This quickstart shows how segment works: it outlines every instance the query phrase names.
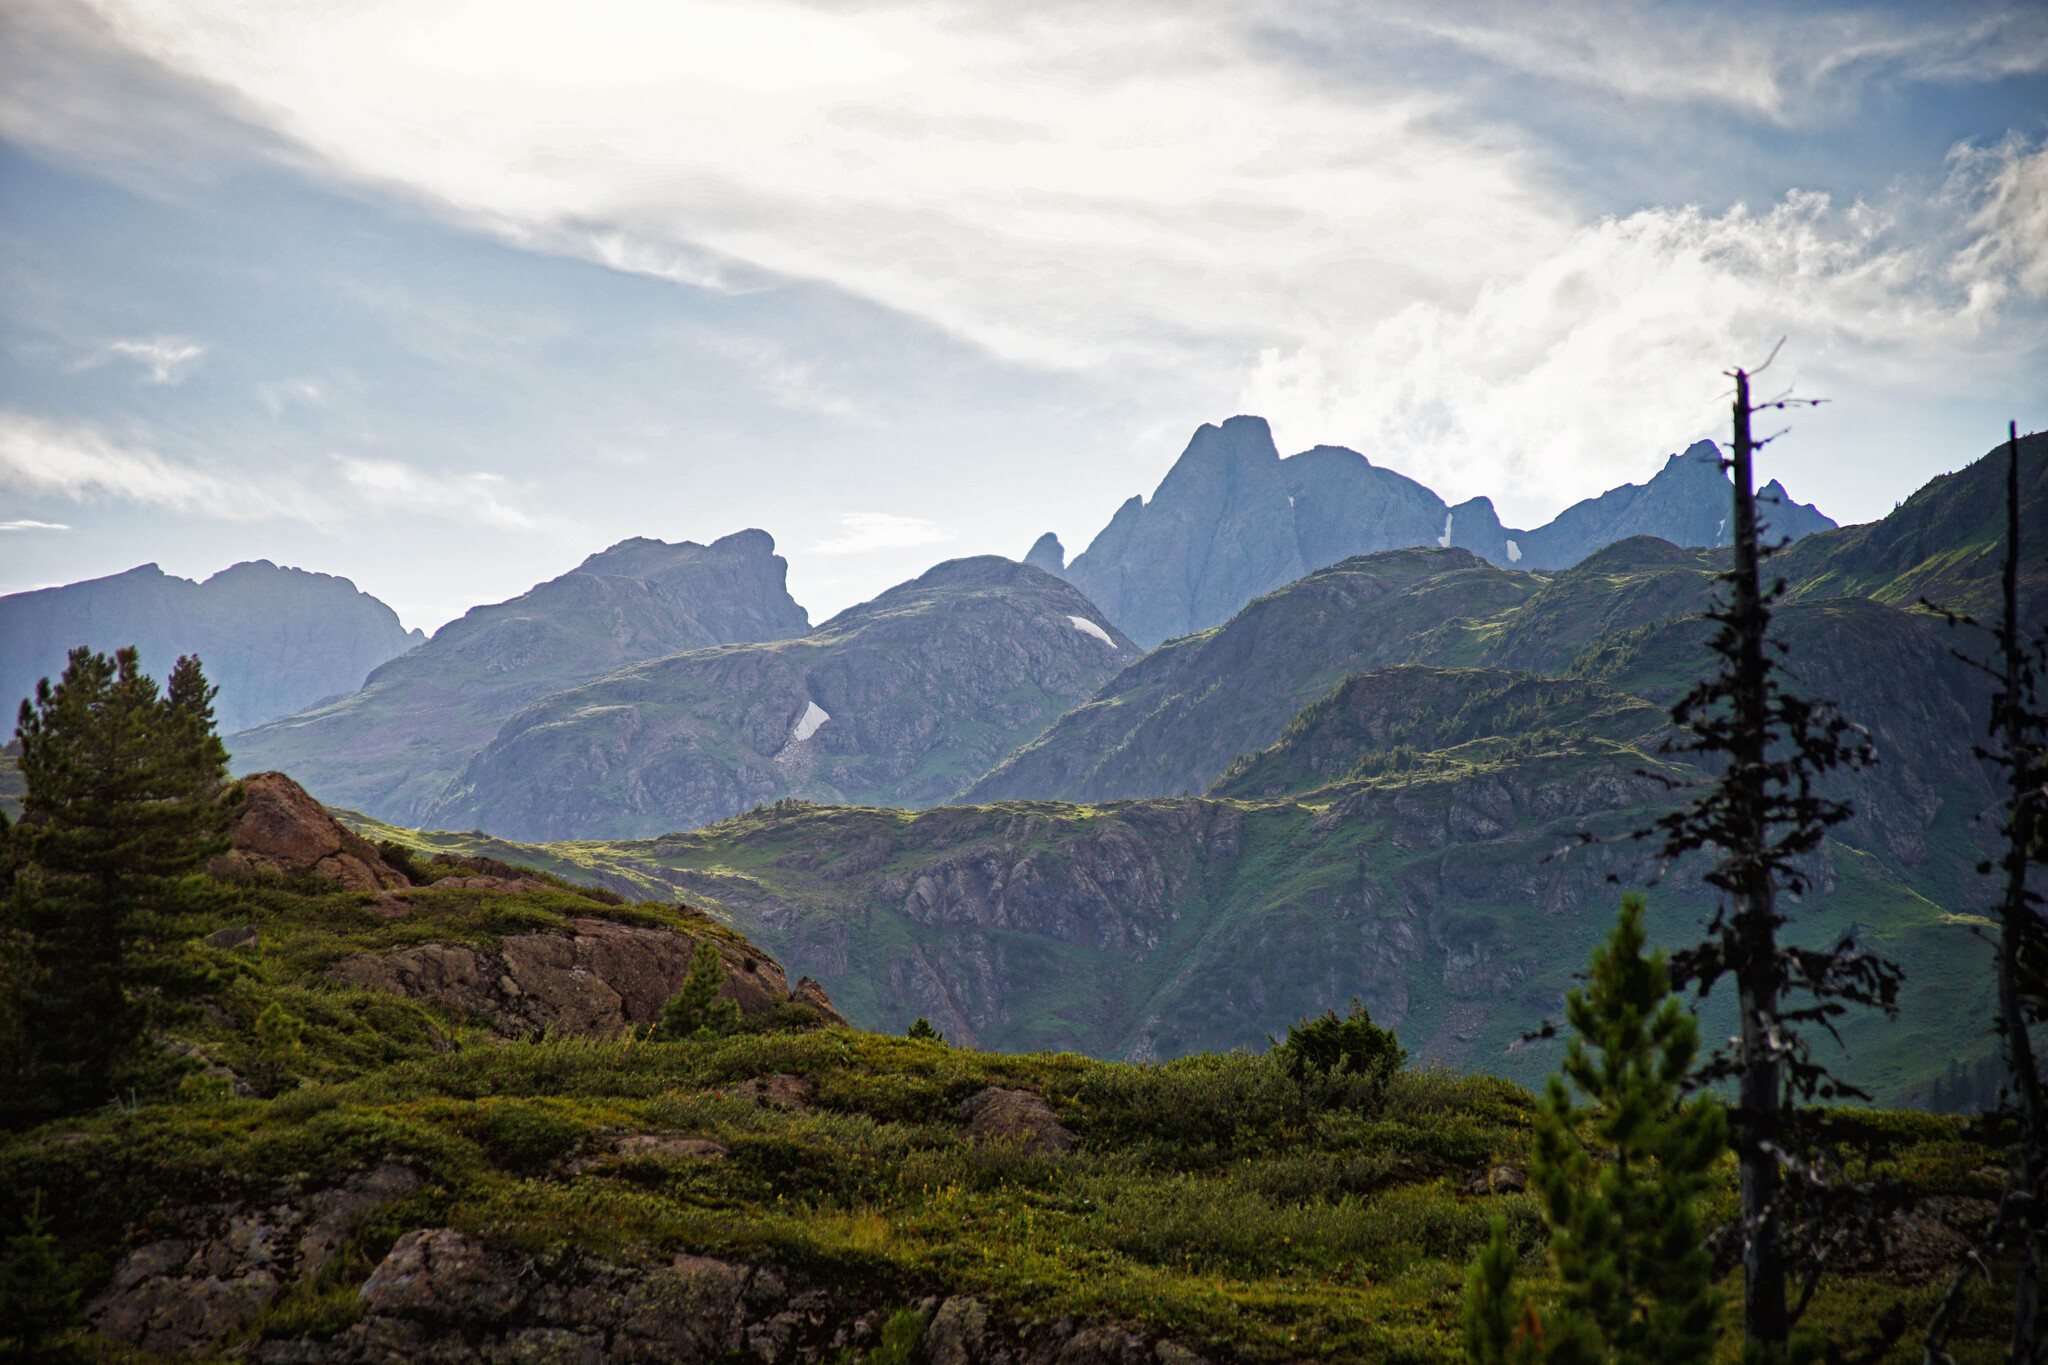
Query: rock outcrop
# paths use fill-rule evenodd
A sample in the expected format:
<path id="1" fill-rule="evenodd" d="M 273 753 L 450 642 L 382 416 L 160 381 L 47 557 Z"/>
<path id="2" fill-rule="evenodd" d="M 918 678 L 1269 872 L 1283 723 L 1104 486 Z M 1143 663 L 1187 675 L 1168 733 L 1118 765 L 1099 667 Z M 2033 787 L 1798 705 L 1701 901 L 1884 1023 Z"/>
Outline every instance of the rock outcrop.
<path id="1" fill-rule="evenodd" d="M 374 846 L 339 823 L 293 779 L 281 772 L 253 773 L 241 781 L 247 797 L 234 816 L 228 831 L 235 847 L 216 858 L 208 869 L 215 876 L 232 877 L 257 869 L 281 873 L 308 871 L 353 890 L 373 892 L 412 885 L 405 873 L 387 864 Z"/>
<path id="2" fill-rule="evenodd" d="M 294 1280 L 316 1278 L 367 1216 L 419 1190 L 419 1175 L 405 1166 L 387 1163 L 359 1173 L 339 1186 L 262 1207 L 235 1204 L 189 1209 L 172 1217 L 179 1235 L 155 1239 L 129 1250 L 117 1264 L 109 1284 L 87 1305 L 87 1317 L 95 1331 L 154 1353 L 208 1355 L 223 1338 L 252 1321 Z"/>
<path id="3" fill-rule="evenodd" d="M 548 1031 L 591 1037 L 615 1037 L 629 1025 L 647 1027 L 659 1019 L 662 1007 L 687 979 L 700 939 L 671 930 L 640 927 L 594 918 L 572 920 L 571 932 L 508 935 L 493 947 L 456 943 L 430 943 L 395 951 L 354 954 L 335 963 L 326 973 L 333 980 L 426 1001 L 480 1020 L 502 1035 L 524 1037 Z M 726 978 L 721 994 L 752 1016 L 791 1001 L 811 1006 L 830 1022 L 842 1022 L 821 986 L 807 979 L 801 995 L 791 994 L 780 965 L 743 940 L 706 932 L 724 962 Z"/>
<path id="4" fill-rule="evenodd" d="M 323 801 L 414 826 L 475 752 L 488 743 L 507 718 L 540 698 L 627 664 L 706 646 L 789 638 L 809 629 L 808 615 L 786 592 L 786 565 L 767 532 L 747 529 L 705 545 L 633 538 L 591 556 L 574 570 L 507 602 L 477 607 L 441 628 L 428 643 L 372 672 L 358 691 L 228 738 L 238 766 L 289 770 Z"/>
<path id="5" fill-rule="evenodd" d="M 572 1253 L 537 1261 L 453 1228 L 438 1226 L 407 1230 L 357 1289 L 362 1316 L 342 1332 L 322 1337 L 267 1336 L 235 1348 L 237 1356 L 273 1365 L 368 1365 L 428 1359 L 450 1365 L 546 1362 L 552 1365 L 706 1365 L 731 1360 L 766 1365 L 813 1365 L 878 1345 L 882 1323 L 903 1309 L 784 1269 L 683 1252 L 657 1264 L 618 1264 Z M 208 1358 L 292 1282 L 319 1272 L 307 1248 L 314 1226 L 331 1233 L 335 1215 L 309 1223 L 306 1211 L 283 1205 L 260 1213 L 234 1208 L 186 1212 L 196 1236 L 154 1242 L 130 1252 L 91 1309 L 95 1328 L 111 1338 L 154 1352 Z M 999 1314 L 977 1297 L 928 1298 L 914 1306 L 927 1365 L 1206 1365 L 1193 1349 L 1112 1323 L 1019 1320 Z M 374 1172 L 386 1203 L 416 1187 Z M 348 1206 L 360 1218 L 365 1193 L 353 1193 Z"/>
<path id="6" fill-rule="evenodd" d="M 223 733 L 255 725 L 360 687 L 371 670 L 423 642 L 420 631 L 406 631 L 391 608 L 343 578 L 257 561 L 235 564 L 200 583 L 164 574 L 153 562 L 108 577 L 0 597 L 0 701 L 10 715 L 41 677 L 58 678 L 71 649 L 84 644 L 105 653 L 130 645 L 138 647 L 144 671 L 162 680 L 180 654 L 197 654 L 220 691 L 214 706 Z"/>
<path id="7" fill-rule="evenodd" d="M 1008 1141 L 1029 1150 L 1058 1153 L 1072 1149 L 1076 1136 L 1063 1125 L 1044 1098 L 1030 1091 L 990 1086 L 963 1101 L 958 1110 L 968 1136 L 979 1141 Z"/>

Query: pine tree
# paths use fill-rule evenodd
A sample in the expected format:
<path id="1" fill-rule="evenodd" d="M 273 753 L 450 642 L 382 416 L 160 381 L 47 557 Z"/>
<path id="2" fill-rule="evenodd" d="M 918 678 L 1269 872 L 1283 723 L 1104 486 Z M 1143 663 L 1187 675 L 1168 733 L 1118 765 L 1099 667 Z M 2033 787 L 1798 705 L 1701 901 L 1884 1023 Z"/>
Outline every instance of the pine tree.
<path id="1" fill-rule="evenodd" d="M 1605 944 L 1593 954 L 1588 987 L 1569 994 L 1566 1018 L 1576 1033 L 1539 1109 L 1533 1183 L 1541 1198 L 1561 1290 L 1555 1309 L 1539 1314 L 1512 1293 L 1514 1254 L 1503 1222 L 1473 1268 L 1466 1305 L 1467 1350 L 1476 1365 L 1528 1362 L 1612 1361 L 1620 1365 L 1689 1365 L 1713 1356 L 1721 1299 L 1713 1287 L 1713 1264 L 1702 1244 L 1701 1201 L 1727 1136 L 1720 1103 L 1704 1094 L 1682 1102 L 1699 1049 L 1696 1021 L 1671 991 L 1664 954 L 1646 951 L 1641 895 L 1629 895 Z M 1573 1088 L 1591 1103 L 1576 1104 Z"/>
<path id="2" fill-rule="evenodd" d="M 1853 808 L 1819 790 L 1831 772 L 1855 770 L 1876 760 L 1867 735 L 1827 702 L 1802 696 L 1787 685 L 1781 645 L 1768 639 L 1773 607 L 1785 584 L 1761 587 L 1761 561 L 1776 548 L 1761 545 L 1753 486 L 1752 416 L 1794 400 L 1751 403 L 1749 373 L 1737 369 L 1735 379 L 1732 510 L 1733 567 L 1721 576 L 1727 592 L 1704 616 L 1718 627 L 1708 645 L 1720 668 L 1673 704 L 1671 719 L 1684 736 L 1665 752 L 1693 755 L 1718 772 L 1691 801 L 1637 834 L 1659 839 L 1658 856 L 1671 862 L 1708 849 L 1718 855 L 1702 875 L 1724 897 L 1705 927 L 1705 941 L 1672 955 L 1671 979 L 1705 997 L 1724 976 L 1734 978 L 1740 1031 L 1731 1048 L 1716 1051 L 1701 1068 L 1702 1082 L 1735 1081 L 1734 1143 L 1739 1163 L 1743 1238 L 1745 1333 L 1752 1345 L 1774 1350 L 1787 1342 L 1793 1322 L 1786 1295 L 1785 1169 L 1797 1143 L 1788 1116 L 1796 1100 L 1869 1098 L 1814 1059 L 1804 1026 L 1828 1029 L 1850 1003 L 1896 1012 L 1899 968 L 1844 941 L 1827 950 L 1781 946 L 1777 932 L 1787 921 L 1777 897 L 1810 889 L 1806 863 L 1834 826 L 1853 817 Z"/>
<path id="3" fill-rule="evenodd" d="M 707 939 L 699 944 L 684 984 L 666 1003 L 653 1038 L 663 1041 L 681 1041 L 697 1037 L 704 1031 L 718 1036 L 731 1032 L 739 1022 L 739 1011 L 735 1002 L 718 998 L 725 979 L 723 960 L 714 944 Z"/>
<path id="4" fill-rule="evenodd" d="M 9 927 L 25 949 L 12 974 L 12 1013 L 20 1047 L 7 1061 L 17 1072 L 11 1116 L 27 1122 L 105 1102 L 141 1068 L 150 1001 L 191 985 L 190 973 L 170 957 L 194 873 L 225 847 L 232 801 L 220 799 L 228 755 L 214 731 L 212 697 L 197 659 L 179 658 L 166 693 L 140 671 L 136 650 L 123 648 L 111 659 L 83 647 L 73 651 L 55 688 L 45 679 L 21 709 L 17 733 L 26 788 L 23 821 L 8 832 L 12 853 L 20 862 L 8 902 Z"/>
<path id="5" fill-rule="evenodd" d="M 2031 865 L 2048 859 L 2048 706 L 2041 695 L 2048 661 L 2048 635 L 2029 640 L 2022 635 L 2018 588 L 2021 548 L 2020 449 L 2016 423 L 2010 425 L 2006 477 L 2006 520 L 2000 620 L 1991 630 L 1997 660 L 1989 665 L 1959 651 L 1957 657 L 1991 675 L 1994 683 L 1989 729 L 1993 744 L 1975 746 L 1975 754 L 2003 772 L 2007 786 L 2000 831 L 2004 846 L 1998 858 L 1980 863 L 1978 871 L 2002 877 L 1996 949 L 1998 1004 L 1996 1027 L 2004 1043 L 2010 1114 L 2018 1121 L 2019 1149 L 2008 1194 L 2000 1209 L 2012 1222 L 1994 1229 L 1993 1238 L 2013 1246 L 2013 1318 L 2009 1359 L 2019 1365 L 2040 1361 L 2044 1346 L 2040 1283 L 2048 1218 L 2048 1106 L 2031 1028 L 2048 1017 L 2048 922 L 2039 909 L 2043 898 L 2028 885 Z M 1929 1326 L 1924 1342 L 1929 1359 L 1941 1358 L 1957 1298 L 1968 1277 L 1959 1274 Z M 1949 614 L 1951 624 L 1978 625 L 1974 620 Z"/>

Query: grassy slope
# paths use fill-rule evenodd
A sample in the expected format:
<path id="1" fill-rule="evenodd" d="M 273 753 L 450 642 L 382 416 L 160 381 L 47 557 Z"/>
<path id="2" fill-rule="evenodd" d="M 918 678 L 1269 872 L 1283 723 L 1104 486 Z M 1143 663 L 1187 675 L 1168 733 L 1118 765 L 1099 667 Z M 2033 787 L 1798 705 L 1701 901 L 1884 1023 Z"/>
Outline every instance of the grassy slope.
<path id="1" fill-rule="evenodd" d="M 1409 1071 L 1382 1089 L 1305 1089 L 1260 1056 L 1207 1056 L 1143 1068 L 1067 1054 L 997 1055 L 842 1030 L 747 1035 L 715 1043 L 496 1042 L 429 1008 L 338 987 L 316 973 L 336 953 L 421 937 L 469 938 L 545 926 L 576 905 L 479 893 L 420 896 L 408 921 L 377 921 L 363 895 L 266 886 L 191 928 L 254 921 L 266 935 L 260 954 L 201 949 L 228 978 L 211 1011 L 172 1028 L 227 1061 L 251 1065 L 253 1016 L 275 1000 L 313 1024 L 276 1098 L 225 1099 L 203 1087 L 0 1140 L 0 1222 L 12 1227 L 39 1191 L 78 1285 L 96 1288 L 124 1248 L 160 1235 L 177 1209 L 323 1189 L 378 1161 L 402 1161 L 425 1177 L 419 1192 L 369 1219 L 316 1282 L 294 1284 L 245 1334 L 276 1339 L 341 1331 L 362 1312 L 355 1288 L 405 1229 L 448 1224 L 560 1267 L 583 1257 L 649 1265 L 684 1250 L 775 1262 L 865 1307 L 908 1304 L 930 1293 L 980 1292 L 1005 1320 L 1071 1314 L 1128 1321 L 1222 1359 L 1455 1362 L 1464 1267 L 1494 1217 L 1505 1216 L 1529 1248 L 1524 1267 L 1545 1287 L 1532 1197 L 1466 1195 L 1462 1183 L 1473 1169 L 1528 1158 L 1531 1099 L 1507 1082 Z M 1921 1193 L 1992 1197 L 1996 1157 L 1959 1120 L 1902 1114 L 1862 1118 L 1850 1178 L 1902 1178 Z M 956 1107 L 988 1083 L 1042 1093 L 1082 1142 L 1063 1158 L 962 1141 Z M 1812 1320 L 1848 1333 L 1897 1300 L 1921 1321 L 1940 1288 L 1928 1280 L 1867 1277 L 1826 1282 Z M 564 1162 L 613 1134 L 696 1134 L 726 1145 L 723 1159 L 615 1161 L 572 1174 Z M 735 1082 L 772 1073 L 797 1074 L 813 1086 L 809 1109 L 783 1113 L 731 1096 Z M 1995 1357 L 1998 1306 L 1979 1294 L 1960 1339 L 1964 1360 Z M 1717 1218 L 1732 1211 L 1732 1171 L 1713 1199 Z M 672 911 L 603 911 L 662 920 Z"/>

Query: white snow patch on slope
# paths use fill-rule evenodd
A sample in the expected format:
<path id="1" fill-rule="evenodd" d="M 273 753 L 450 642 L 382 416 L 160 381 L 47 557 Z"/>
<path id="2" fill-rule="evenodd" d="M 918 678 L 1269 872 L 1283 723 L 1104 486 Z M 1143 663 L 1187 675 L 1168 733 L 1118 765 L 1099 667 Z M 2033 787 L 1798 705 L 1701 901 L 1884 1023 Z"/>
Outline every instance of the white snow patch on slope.
<path id="1" fill-rule="evenodd" d="M 1510 538 L 1506 543 L 1506 551 L 1511 563 L 1518 562 L 1522 556 L 1517 543 Z"/>
<path id="2" fill-rule="evenodd" d="M 1442 535 L 1438 538 L 1437 543 L 1440 547 L 1449 547 L 1454 514 L 1447 514 L 1445 527 Z"/>
<path id="3" fill-rule="evenodd" d="M 1111 636 L 1097 624 L 1082 616 L 1071 615 L 1067 618 L 1078 629 L 1098 639 L 1106 645 L 1115 648 L 1115 643 Z"/>
<path id="4" fill-rule="evenodd" d="M 811 737 L 831 716 L 814 701 L 810 701 L 791 734 L 791 743 L 799 743 Z"/>

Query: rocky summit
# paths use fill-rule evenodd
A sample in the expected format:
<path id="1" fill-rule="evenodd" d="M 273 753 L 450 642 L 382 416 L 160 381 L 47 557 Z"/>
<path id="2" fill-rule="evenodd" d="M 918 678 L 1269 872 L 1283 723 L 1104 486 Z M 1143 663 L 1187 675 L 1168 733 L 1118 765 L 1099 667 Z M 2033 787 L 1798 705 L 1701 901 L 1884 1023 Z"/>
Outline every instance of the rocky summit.
<path id="1" fill-rule="evenodd" d="M 629 837 L 694 827 L 782 797 L 926 806 L 945 800 L 1140 657 L 1138 649 L 1071 585 L 1034 567 L 987 555 L 944 563 L 795 639 L 683 652 L 627 668 L 546 698 L 513 716 L 426 814 L 433 825 L 483 827 L 515 839 Z"/>
<path id="2" fill-rule="evenodd" d="M 1479 496 L 1452 507 L 1412 478 L 1373 465 L 1356 451 L 1327 445 L 1281 459 L 1264 418 L 1240 416 L 1200 428 L 1151 497 L 1129 499 L 1083 553 L 1062 570 L 1059 542 L 1048 533 L 1031 548 L 1027 561 L 1064 574 L 1145 647 L 1226 621 L 1247 601 L 1344 558 L 1393 549 L 1429 545 L 1467 549 L 1498 566 L 1538 570 L 1565 568 L 1609 544 L 1634 535 L 1656 536 L 1686 547 L 1726 544 L 1729 489 L 1715 444 L 1704 440 L 1670 459 L 1646 485 L 1625 485 L 1574 505 L 1532 532 L 1502 526 L 1490 500 Z M 1792 541 L 1836 524 L 1810 505 L 1797 504 L 1775 480 L 1758 493 L 1770 535 Z"/>
<path id="3" fill-rule="evenodd" d="M 764 531 L 745 530 L 704 545 L 632 538 L 591 556 L 575 569 L 506 602 L 473 608 L 418 649 L 373 672 L 358 691 L 228 738 L 237 769 L 273 768 L 291 771 L 323 800 L 400 821 L 417 820 L 440 801 L 448 784 L 511 715 L 540 698 L 629 663 L 711 645 L 787 638 L 808 630 L 808 615 L 786 591 L 787 566 Z"/>
<path id="4" fill-rule="evenodd" d="M 84 644 L 105 653 L 130 645 L 138 647 L 144 672 L 164 679 L 178 655 L 197 654 L 220 691 L 214 707 L 223 733 L 251 726 L 359 687 L 373 669 L 425 640 L 419 631 L 406 632 L 392 609 L 343 578 L 257 561 L 235 564 L 200 583 L 167 574 L 151 563 L 108 577 L 0 597 L 0 699 L 11 713 L 42 677 L 58 678 L 70 650 Z"/>

